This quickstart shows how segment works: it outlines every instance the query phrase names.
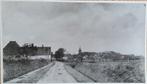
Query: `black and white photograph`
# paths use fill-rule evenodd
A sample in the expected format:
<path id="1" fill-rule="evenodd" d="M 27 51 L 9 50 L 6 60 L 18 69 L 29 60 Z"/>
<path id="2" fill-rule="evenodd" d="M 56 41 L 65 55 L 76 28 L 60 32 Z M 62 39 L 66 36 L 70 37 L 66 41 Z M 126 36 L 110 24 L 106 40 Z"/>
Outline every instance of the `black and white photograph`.
<path id="1" fill-rule="evenodd" d="M 2 30 L 3 65 L 3 82 L 6 83 L 145 83 L 145 20 L 146 4 L 142 3 L 102 3 L 90 2 L 92 3 L 84 2 L 60 2 L 38 1 L 2 1 L 2 23 L 3 27 Z"/>

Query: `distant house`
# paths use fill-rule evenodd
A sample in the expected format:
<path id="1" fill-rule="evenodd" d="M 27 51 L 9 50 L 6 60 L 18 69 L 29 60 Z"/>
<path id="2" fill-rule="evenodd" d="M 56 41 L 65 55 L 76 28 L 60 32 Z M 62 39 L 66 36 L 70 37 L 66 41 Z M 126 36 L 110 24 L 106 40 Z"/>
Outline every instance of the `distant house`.
<path id="1" fill-rule="evenodd" d="M 16 41 L 10 41 L 3 49 L 4 56 L 19 56 L 17 55 L 24 56 L 28 56 L 43 55 L 50 55 L 51 53 L 51 47 L 43 47 L 45 46 L 40 47 L 34 46 L 33 42 L 32 44 L 26 43 L 21 47 L 21 45 L 20 47 Z"/>
<path id="2" fill-rule="evenodd" d="M 27 55 L 31 56 L 38 55 L 50 55 L 51 53 L 51 47 L 44 47 L 43 45 L 40 47 L 36 46 L 35 47 L 33 43 L 28 43 L 24 44 L 21 48 L 21 52 L 24 53 L 22 52 L 27 52 Z"/>

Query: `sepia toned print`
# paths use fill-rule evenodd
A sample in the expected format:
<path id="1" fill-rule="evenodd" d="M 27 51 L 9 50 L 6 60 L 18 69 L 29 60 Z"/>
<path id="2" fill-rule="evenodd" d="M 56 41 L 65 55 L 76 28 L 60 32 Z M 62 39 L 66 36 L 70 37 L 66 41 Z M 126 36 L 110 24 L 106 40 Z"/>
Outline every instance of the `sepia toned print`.
<path id="1" fill-rule="evenodd" d="M 19 2 L 15 1 L 11 2 L 7 1 L 2 3 L 2 20 L 4 25 L 3 28 L 3 71 L 4 83 L 145 83 L 145 71 L 144 69 L 145 57 L 144 45 L 145 39 L 145 4 L 117 3 L 85 3 L 47 2 Z"/>

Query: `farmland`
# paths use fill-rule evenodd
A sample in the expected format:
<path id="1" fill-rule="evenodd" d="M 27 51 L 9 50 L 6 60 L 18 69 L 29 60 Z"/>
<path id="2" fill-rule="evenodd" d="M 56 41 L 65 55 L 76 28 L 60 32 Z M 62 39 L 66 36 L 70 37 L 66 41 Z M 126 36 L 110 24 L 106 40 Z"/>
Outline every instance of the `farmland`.
<path id="1" fill-rule="evenodd" d="M 28 60 L 30 59 L 26 60 L 22 59 L 23 60 L 16 60 L 18 61 L 14 60 L 4 60 L 3 65 L 4 63 L 4 82 L 12 79 L 25 74 L 29 72 L 37 69 L 46 65 L 50 63 L 48 60 L 42 59 Z"/>
<path id="2" fill-rule="evenodd" d="M 145 78 L 144 71 L 144 64 L 143 64 L 144 62 L 140 60 L 134 60 L 136 61 L 122 62 L 104 62 L 88 63 L 78 63 L 74 68 L 78 71 L 84 74 L 93 79 L 97 82 L 104 82 L 102 83 L 107 82 L 124 82 L 128 83 L 137 82 L 135 83 L 139 82 L 143 82 L 141 83 L 145 82 L 144 76 Z"/>

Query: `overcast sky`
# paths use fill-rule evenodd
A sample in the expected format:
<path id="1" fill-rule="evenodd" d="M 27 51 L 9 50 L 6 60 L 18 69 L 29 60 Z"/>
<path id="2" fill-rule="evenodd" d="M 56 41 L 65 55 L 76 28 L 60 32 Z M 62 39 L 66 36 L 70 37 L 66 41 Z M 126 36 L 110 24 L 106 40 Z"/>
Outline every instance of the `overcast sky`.
<path id="1" fill-rule="evenodd" d="M 144 55 L 144 41 L 145 35 L 144 37 L 145 25 L 145 4 L 126 4 L 96 3 L 74 3 L 40 2 L 2 2 L 3 26 L 3 42 L 5 46 L 9 41 L 17 41 L 21 45 L 25 43 L 34 43 L 38 46 L 41 46 L 43 44 L 46 46 L 51 46 L 53 51 L 54 51 L 61 47 L 65 48 L 69 53 L 77 53 L 80 46 L 83 51 L 99 52 L 106 51 L 114 51 L 126 54 Z"/>

